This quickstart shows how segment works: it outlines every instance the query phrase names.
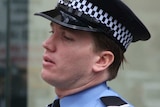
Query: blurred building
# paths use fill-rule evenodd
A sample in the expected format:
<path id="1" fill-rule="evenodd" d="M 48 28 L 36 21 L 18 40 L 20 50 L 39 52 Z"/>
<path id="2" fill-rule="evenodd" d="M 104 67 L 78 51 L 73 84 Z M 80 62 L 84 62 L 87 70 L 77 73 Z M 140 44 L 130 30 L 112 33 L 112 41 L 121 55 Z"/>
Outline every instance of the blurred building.
<path id="1" fill-rule="evenodd" d="M 28 0 L 14 0 L 10 1 L 5 0 L 1 0 L 0 3 L 0 31 L 0 82 L 1 86 L 0 91 L 0 107 L 9 107 L 7 106 L 14 107 L 27 107 L 27 67 L 28 39 Z"/>
<path id="2" fill-rule="evenodd" d="M 45 19 L 40 17 L 34 16 L 34 13 L 54 8 L 56 4 L 57 0 L 1 0 L 0 3 L 0 107 L 45 107 L 45 105 L 52 102 L 55 96 L 54 88 L 49 85 L 42 80 L 40 76 L 43 50 L 42 46 L 42 42 L 49 36 L 50 26 L 49 27 L 50 22 Z M 114 80 L 108 83 L 108 84 L 136 107 L 155 107 L 160 105 L 160 77 L 159 79 L 160 71 L 159 73 L 160 65 L 160 36 L 159 38 L 160 30 L 160 6 L 159 8 L 160 1 L 154 0 L 123 0 L 137 15 L 144 23 L 147 27 L 151 33 L 152 38 L 146 42 L 140 42 L 130 45 L 127 52 L 125 54 L 127 61 L 120 70 L 118 77 Z"/>

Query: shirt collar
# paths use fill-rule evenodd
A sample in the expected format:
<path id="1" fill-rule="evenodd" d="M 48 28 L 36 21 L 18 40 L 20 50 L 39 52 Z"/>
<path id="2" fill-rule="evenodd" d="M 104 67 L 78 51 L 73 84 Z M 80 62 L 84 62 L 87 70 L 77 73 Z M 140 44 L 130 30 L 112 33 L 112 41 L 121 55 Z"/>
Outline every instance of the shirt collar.
<path id="1" fill-rule="evenodd" d="M 102 83 L 96 86 L 90 88 L 86 90 L 82 91 L 78 93 L 73 94 L 69 96 L 63 97 L 65 98 L 60 99 L 60 103 L 61 107 L 65 107 L 66 105 L 70 105 L 70 107 L 76 107 L 76 105 L 88 104 L 86 103 L 94 101 L 94 103 L 96 103 L 95 101 L 100 98 L 101 93 L 107 89 L 108 88 L 105 82 L 103 83 Z"/>

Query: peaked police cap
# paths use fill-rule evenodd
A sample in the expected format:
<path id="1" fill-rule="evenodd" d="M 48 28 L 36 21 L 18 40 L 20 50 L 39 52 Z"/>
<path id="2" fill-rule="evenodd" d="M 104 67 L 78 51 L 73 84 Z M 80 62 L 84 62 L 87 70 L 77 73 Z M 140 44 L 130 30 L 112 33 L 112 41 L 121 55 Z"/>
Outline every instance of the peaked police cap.
<path id="1" fill-rule="evenodd" d="M 95 32 L 99 32 L 103 33 L 107 36 L 112 39 L 120 46 L 123 51 L 127 51 L 126 50 L 128 46 L 131 42 L 135 42 L 139 40 L 147 40 L 150 38 L 150 34 L 146 27 L 144 25 L 132 11 L 129 7 L 128 7 L 120 0 L 59 0 L 57 5 L 55 9 L 43 12 L 37 13 L 34 15 L 38 15 L 48 19 L 49 20 L 56 23 L 69 28 L 79 30 Z M 113 32 L 111 33 L 108 32 Z"/>

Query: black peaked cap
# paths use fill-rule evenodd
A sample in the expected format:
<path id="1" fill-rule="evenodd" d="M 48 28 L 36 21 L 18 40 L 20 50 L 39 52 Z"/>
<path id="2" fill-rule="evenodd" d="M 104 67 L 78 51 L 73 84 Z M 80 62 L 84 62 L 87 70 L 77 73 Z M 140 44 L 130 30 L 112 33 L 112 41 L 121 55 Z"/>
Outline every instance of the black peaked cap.
<path id="1" fill-rule="evenodd" d="M 139 19 L 132 11 L 131 9 L 120 0 L 59 0 L 57 5 L 55 9 L 43 12 L 37 13 L 34 15 L 38 15 L 48 19 L 63 26 L 73 29 L 95 32 L 101 32 L 105 34 L 115 41 L 122 49 L 122 50 L 126 51 L 127 48 L 131 42 L 135 42 L 139 40 L 147 40 L 150 38 L 150 34 L 146 27 L 144 25 Z M 114 33 L 109 33 L 109 32 L 113 32 Z"/>

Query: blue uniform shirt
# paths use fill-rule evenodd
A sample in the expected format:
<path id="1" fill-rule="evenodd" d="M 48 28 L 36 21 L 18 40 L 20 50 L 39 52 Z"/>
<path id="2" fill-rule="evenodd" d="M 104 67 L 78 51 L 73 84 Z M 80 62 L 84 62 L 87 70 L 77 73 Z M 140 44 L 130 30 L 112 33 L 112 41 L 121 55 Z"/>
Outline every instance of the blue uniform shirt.
<path id="1" fill-rule="evenodd" d="M 65 97 L 61 99 L 60 100 L 60 107 L 134 107 L 127 102 L 115 92 L 110 88 L 107 86 L 105 82 L 103 83 L 102 83 L 96 86 L 90 88 L 86 90 L 82 91 L 78 93 L 73 94 Z M 118 102 L 122 102 L 123 103 L 124 100 L 125 103 L 123 104 L 120 104 L 119 106 Z M 49 107 L 53 107 L 51 106 L 53 104 L 51 104 L 49 105 L 47 106 Z M 104 100 L 102 101 L 101 97 L 102 98 L 103 96 Z M 113 105 L 111 104 L 114 103 Z"/>

